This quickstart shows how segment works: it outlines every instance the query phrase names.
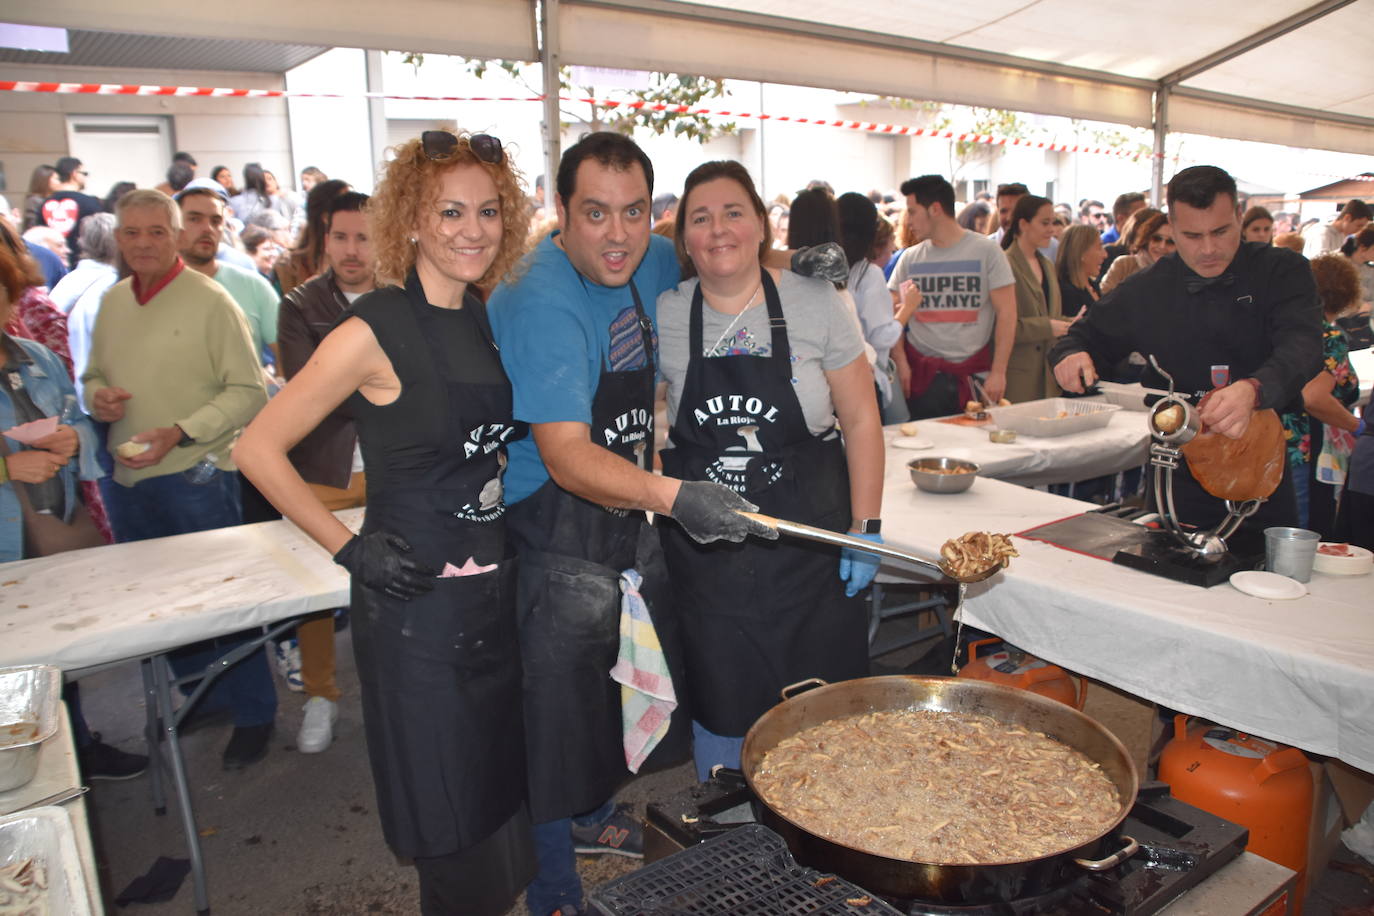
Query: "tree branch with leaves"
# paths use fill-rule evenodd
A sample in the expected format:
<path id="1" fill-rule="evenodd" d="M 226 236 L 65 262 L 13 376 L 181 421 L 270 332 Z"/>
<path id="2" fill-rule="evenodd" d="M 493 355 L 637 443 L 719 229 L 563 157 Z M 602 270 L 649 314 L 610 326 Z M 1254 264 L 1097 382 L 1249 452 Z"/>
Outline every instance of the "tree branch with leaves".
<path id="1" fill-rule="evenodd" d="M 649 88 L 612 90 L 599 99 L 594 86 L 573 86 L 570 68 L 559 68 L 560 113 L 565 120 L 561 126 L 579 122 L 586 123 L 594 130 L 612 130 L 628 134 L 639 128 L 650 130 L 656 135 L 670 134 L 704 143 L 719 136 L 735 133 L 738 128 L 734 121 L 721 122 L 708 115 L 691 111 L 709 100 L 727 98 L 724 79 L 657 72 L 649 73 Z M 482 80 L 493 66 L 524 86 L 533 96 L 542 96 L 543 89 L 532 84 L 527 73 L 529 62 L 501 59 L 466 59 L 466 71 Z M 570 95 L 590 105 L 590 117 L 566 107 Z M 418 70 L 424 63 L 423 53 L 407 52 L 402 59 Z"/>

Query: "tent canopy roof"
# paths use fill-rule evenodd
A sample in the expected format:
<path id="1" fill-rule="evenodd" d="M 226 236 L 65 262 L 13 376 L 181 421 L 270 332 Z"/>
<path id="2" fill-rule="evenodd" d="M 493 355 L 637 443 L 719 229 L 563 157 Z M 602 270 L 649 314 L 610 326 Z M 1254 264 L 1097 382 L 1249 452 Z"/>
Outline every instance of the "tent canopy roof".
<path id="1" fill-rule="evenodd" d="M 939 0 L 812 0 L 803 19 L 794 0 L 545 0 L 552 10 L 555 60 L 561 63 L 667 71 L 802 85 L 1018 110 L 1143 126 L 1155 123 L 1155 91 L 1168 86 L 1167 123 L 1172 130 L 1360 153 L 1374 151 L 1374 59 L 1362 50 L 1374 45 L 1374 20 L 1356 0 L 1209 0 L 1157 0 L 1141 8 L 1094 0 L 986 0 L 963 4 Z M 341 46 L 537 60 L 535 4 L 529 0 L 393 0 L 382 13 L 376 5 L 313 0 L 238 0 L 231 8 L 216 4 L 190 5 L 172 0 L 17 0 L 4 15 L 10 21 L 85 30 L 233 40 L 260 45 L 265 30 L 278 43 L 310 47 Z M 155 55 L 141 65 L 160 67 Z"/>

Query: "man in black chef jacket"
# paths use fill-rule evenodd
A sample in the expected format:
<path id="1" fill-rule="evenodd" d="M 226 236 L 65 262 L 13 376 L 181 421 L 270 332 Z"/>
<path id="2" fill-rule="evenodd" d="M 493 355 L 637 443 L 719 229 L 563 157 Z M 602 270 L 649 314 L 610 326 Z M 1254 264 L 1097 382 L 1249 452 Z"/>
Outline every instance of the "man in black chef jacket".
<path id="1" fill-rule="evenodd" d="M 1302 256 L 1284 248 L 1242 242 L 1235 180 L 1215 166 L 1195 166 L 1178 172 L 1168 185 L 1167 203 L 1177 251 L 1132 276 L 1092 307 L 1051 350 L 1049 359 L 1061 387 L 1077 394 L 1096 381 L 1098 365 L 1113 365 L 1133 351 L 1156 358 L 1162 368 L 1173 376 L 1179 394 L 1199 396 L 1216 388 L 1199 413 L 1200 421 L 1213 431 L 1236 439 L 1244 434 L 1256 409 L 1302 410 L 1301 388 L 1322 369 L 1320 308 L 1310 267 Z M 1175 503 L 1182 522 L 1211 527 L 1227 513 L 1223 501 L 1207 494 L 1188 473 L 1174 474 Z M 1291 474 L 1285 462 L 1283 481 L 1247 524 L 1253 528 L 1298 524 Z M 1167 382 L 1147 366 L 1142 380 L 1147 387 L 1166 388 Z"/>
<path id="2" fill-rule="evenodd" d="M 555 200 L 560 230 L 538 243 L 508 282 L 495 290 L 488 308 L 504 366 L 512 384 L 516 417 L 531 424 L 532 437 L 511 445 L 505 479 L 508 533 L 520 557 L 517 601 L 523 666 L 530 797 L 539 872 L 526 894 L 534 916 L 581 913 L 582 891 L 573 852 L 642 856 L 642 830 L 637 820 L 608 801 L 628 774 L 622 745 L 619 686 L 608 677 L 619 647 L 620 572 L 636 568 L 671 667 L 674 661 L 667 600 L 653 600 L 666 583 L 656 531 L 645 523 L 643 509 L 673 516 L 697 541 L 742 540 L 748 534 L 777 538 L 777 533 L 734 512 L 754 507 L 726 487 L 703 481 L 685 482 L 652 474 L 656 343 L 653 321 L 658 294 L 676 285 L 681 275 L 670 239 L 651 235 L 652 164 L 636 143 L 619 133 L 593 133 L 566 151 L 558 169 Z M 664 744 L 684 741 L 688 729 L 673 728 Z"/>

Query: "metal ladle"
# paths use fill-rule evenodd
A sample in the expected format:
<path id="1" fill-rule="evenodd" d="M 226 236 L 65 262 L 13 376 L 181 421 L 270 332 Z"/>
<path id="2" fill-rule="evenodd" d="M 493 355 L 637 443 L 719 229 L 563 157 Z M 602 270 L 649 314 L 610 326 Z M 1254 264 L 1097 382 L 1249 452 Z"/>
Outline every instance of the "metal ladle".
<path id="1" fill-rule="evenodd" d="M 990 567 L 970 576 L 960 577 L 952 575 L 942 565 L 912 552 L 883 544 L 877 544 L 857 537 L 753 512 L 739 511 L 738 514 L 776 530 L 781 533 L 830 545 L 849 548 L 907 563 L 917 567 L 935 580 L 949 580 L 957 583 L 972 584 L 989 578 L 1003 568 L 1002 563 L 995 563 Z"/>

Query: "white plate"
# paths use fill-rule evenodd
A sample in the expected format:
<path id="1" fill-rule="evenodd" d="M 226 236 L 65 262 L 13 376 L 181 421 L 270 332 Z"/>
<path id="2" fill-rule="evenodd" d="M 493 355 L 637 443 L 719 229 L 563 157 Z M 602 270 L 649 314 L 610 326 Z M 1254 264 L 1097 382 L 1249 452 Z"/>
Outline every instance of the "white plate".
<path id="1" fill-rule="evenodd" d="M 1267 571 L 1242 571 L 1232 575 L 1229 579 L 1231 586 L 1244 593 L 1255 597 L 1279 600 L 1300 598 L 1308 593 L 1305 585 L 1291 578 Z"/>
<path id="2" fill-rule="evenodd" d="M 935 443 L 931 440 L 917 436 L 899 436 L 892 441 L 892 445 L 898 448 L 910 450 L 923 450 L 932 448 Z"/>
<path id="3" fill-rule="evenodd" d="M 1321 546 L 1328 546 L 1330 542 L 1321 542 L 1314 560 L 1314 570 L 1322 573 L 1336 575 L 1362 575 L 1370 573 L 1374 566 L 1374 553 L 1356 545 L 1347 545 L 1351 556 L 1338 556 L 1320 553 Z"/>

